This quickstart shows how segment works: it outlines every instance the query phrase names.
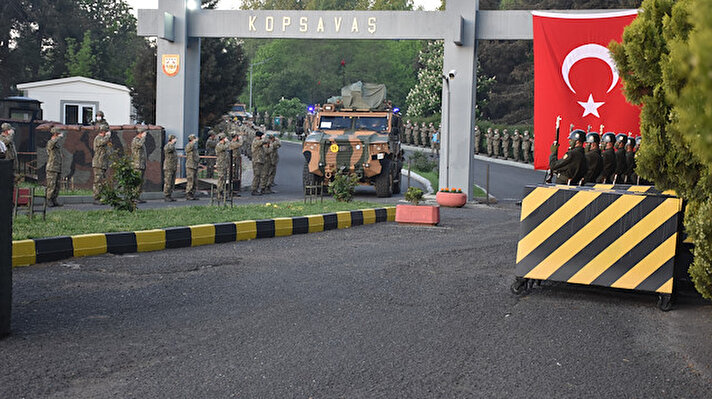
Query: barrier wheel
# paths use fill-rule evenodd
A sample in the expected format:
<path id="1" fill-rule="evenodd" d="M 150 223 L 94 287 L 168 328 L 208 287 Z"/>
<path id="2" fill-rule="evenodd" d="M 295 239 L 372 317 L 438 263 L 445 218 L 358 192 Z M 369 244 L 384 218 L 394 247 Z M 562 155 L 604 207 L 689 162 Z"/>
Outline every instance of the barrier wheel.
<path id="1" fill-rule="evenodd" d="M 660 310 L 665 311 L 670 311 L 672 308 L 672 298 L 670 294 L 660 294 L 658 298 L 657 306 L 658 306 Z"/>
<path id="2" fill-rule="evenodd" d="M 529 280 L 518 278 L 511 284 L 510 288 L 511 292 L 516 295 L 519 295 L 527 291 L 528 281 Z"/>

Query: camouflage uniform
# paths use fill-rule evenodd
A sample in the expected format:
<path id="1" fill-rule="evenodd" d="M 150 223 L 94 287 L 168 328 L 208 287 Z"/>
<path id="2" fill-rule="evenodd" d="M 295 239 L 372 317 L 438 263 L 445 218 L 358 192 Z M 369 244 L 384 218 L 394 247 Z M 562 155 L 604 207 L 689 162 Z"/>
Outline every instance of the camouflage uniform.
<path id="1" fill-rule="evenodd" d="M 62 163 L 62 154 L 61 150 L 63 139 L 62 141 L 63 135 L 59 133 L 58 128 L 52 128 L 53 137 L 47 142 L 46 149 L 48 155 L 46 167 L 46 201 L 49 206 L 60 206 L 57 202 L 59 180 L 61 175 Z"/>
<path id="2" fill-rule="evenodd" d="M 242 137 L 238 132 L 232 139 L 229 143 L 228 147 L 232 154 L 232 158 L 231 167 L 233 171 L 232 176 L 233 186 L 233 190 L 239 191 L 241 187 L 241 174 L 242 176 L 241 156 L 240 149 L 243 143 Z"/>
<path id="3" fill-rule="evenodd" d="M 501 137 L 499 131 L 499 129 L 495 129 L 494 132 L 493 139 L 493 143 L 494 153 L 495 157 L 500 157 L 502 149 L 501 144 Z"/>
<path id="4" fill-rule="evenodd" d="M 14 139 L 15 135 L 14 128 L 8 123 L 4 123 L 1 125 L 2 133 L 0 136 L 0 141 L 2 141 L 6 147 L 5 159 L 13 161 L 13 174 L 18 174 L 19 167 L 16 150 L 14 143 Z"/>
<path id="5" fill-rule="evenodd" d="M 164 189 L 163 187 L 164 199 L 167 201 L 176 201 L 171 197 L 174 189 L 177 165 L 177 156 L 175 146 L 175 141 L 176 137 L 174 135 L 170 135 L 167 142 L 164 146 L 164 161 L 163 165 L 164 179 Z"/>
<path id="6" fill-rule="evenodd" d="M 227 181 L 227 176 L 230 163 L 228 151 L 229 147 L 225 133 L 221 133 L 217 136 L 219 140 L 215 148 L 216 154 L 217 183 L 217 195 L 218 201 L 225 199 L 225 188 Z"/>
<path id="7" fill-rule="evenodd" d="M 281 142 L 278 138 L 273 136 L 269 149 L 267 156 L 269 159 L 269 168 L 267 168 L 265 189 L 267 193 L 272 193 L 271 186 L 274 185 L 274 181 L 276 174 L 277 165 L 279 161 L 279 157 L 278 150 L 281 146 Z"/>
<path id="8" fill-rule="evenodd" d="M 419 125 L 415 121 L 412 129 L 413 145 L 419 146 L 420 144 L 420 130 Z"/>
<path id="9" fill-rule="evenodd" d="M 474 141 L 474 151 L 475 155 L 480 153 L 481 139 L 481 132 L 478 126 L 475 126 Z"/>
<path id="10" fill-rule="evenodd" d="M 427 148 L 430 144 L 430 141 L 429 132 L 425 124 L 425 122 L 422 122 L 420 127 L 421 141 L 422 146 Z"/>
<path id="11" fill-rule="evenodd" d="M 410 120 L 407 120 L 405 127 L 405 135 L 404 140 L 406 144 L 412 144 L 412 126 Z"/>
<path id="12" fill-rule="evenodd" d="M 185 148 L 186 156 L 186 200 L 195 200 L 197 171 L 200 159 L 198 148 L 198 141 L 195 135 L 189 135 L 189 141 Z"/>
<path id="13" fill-rule="evenodd" d="M 94 138 L 93 145 L 93 152 L 92 167 L 94 176 L 93 185 L 93 197 L 95 201 L 99 201 L 101 186 L 104 184 L 108 167 L 108 147 L 110 140 L 111 133 L 102 125 L 101 125 L 99 134 Z"/>
<path id="14" fill-rule="evenodd" d="M 141 185 L 139 189 L 139 197 L 143 190 L 144 176 L 145 174 L 147 154 L 145 146 L 145 142 L 147 133 L 145 128 L 141 127 L 138 134 L 134 138 L 131 143 L 132 167 L 140 173 L 141 181 Z"/>
<path id="15" fill-rule="evenodd" d="M 487 155 L 491 157 L 493 156 L 493 151 L 494 147 L 493 142 L 493 132 L 492 128 L 488 128 L 487 131 L 486 135 L 487 151 Z"/>
<path id="16" fill-rule="evenodd" d="M 108 131 L 109 129 L 109 125 L 105 118 L 104 112 L 100 110 L 96 114 L 96 119 L 93 123 L 94 126 L 101 129 L 102 127 Z"/>
<path id="17" fill-rule="evenodd" d="M 263 187 L 262 182 L 264 180 L 265 148 L 263 145 L 265 143 L 264 136 L 260 134 L 254 138 L 251 145 L 252 153 L 253 178 L 252 189 L 252 194 L 254 195 L 263 193 L 262 192 Z"/>
<path id="18" fill-rule="evenodd" d="M 504 129 L 503 131 L 502 138 L 502 155 L 506 160 L 506 158 L 510 158 L 510 135 L 508 129 Z"/>
<path id="19" fill-rule="evenodd" d="M 206 149 L 205 156 L 213 157 L 217 154 L 215 149 L 218 141 L 215 137 L 215 133 L 211 130 L 205 144 Z M 207 178 L 212 178 L 215 172 L 213 172 L 216 160 L 213 158 L 207 158 L 206 162 L 207 170 Z"/>
<path id="20" fill-rule="evenodd" d="M 515 129 L 515 130 L 512 137 L 512 158 L 516 161 L 520 161 L 521 157 L 520 156 L 522 140 L 522 138 L 519 132 L 519 130 Z"/>
<path id="21" fill-rule="evenodd" d="M 531 150 L 532 139 L 530 136 L 528 131 L 525 131 L 523 136 L 521 148 L 522 148 L 523 161 L 526 163 L 531 163 L 531 156 L 530 158 Z"/>

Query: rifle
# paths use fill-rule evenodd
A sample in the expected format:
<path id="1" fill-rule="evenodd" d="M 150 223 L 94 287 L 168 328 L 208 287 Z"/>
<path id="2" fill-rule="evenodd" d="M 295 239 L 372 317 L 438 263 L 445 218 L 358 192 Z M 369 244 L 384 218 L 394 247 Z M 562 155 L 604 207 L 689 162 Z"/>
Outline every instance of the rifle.
<path id="1" fill-rule="evenodd" d="M 560 123 L 562 119 L 560 115 L 558 115 L 556 121 L 556 135 L 554 141 L 553 140 L 553 145 L 558 145 L 558 140 L 560 133 Z M 552 168 L 549 168 L 545 176 L 545 183 L 551 183 L 553 178 L 553 173 L 551 169 Z M 571 126 L 573 127 L 573 123 Z M 557 153 L 557 157 L 558 159 L 558 155 Z"/>

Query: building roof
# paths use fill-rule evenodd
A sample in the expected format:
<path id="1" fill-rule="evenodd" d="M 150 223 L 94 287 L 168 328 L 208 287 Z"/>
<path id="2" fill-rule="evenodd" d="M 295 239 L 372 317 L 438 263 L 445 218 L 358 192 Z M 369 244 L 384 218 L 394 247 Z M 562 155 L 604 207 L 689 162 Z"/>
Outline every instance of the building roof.
<path id="1" fill-rule="evenodd" d="M 17 89 L 22 90 L 48 86 L 68 84 L 80 82 L 126 92 L 130 92 L 130 90 L 125 86 L 107 82 L 75 75 L 74 77 L 63 78 L 17 84 Z"/>

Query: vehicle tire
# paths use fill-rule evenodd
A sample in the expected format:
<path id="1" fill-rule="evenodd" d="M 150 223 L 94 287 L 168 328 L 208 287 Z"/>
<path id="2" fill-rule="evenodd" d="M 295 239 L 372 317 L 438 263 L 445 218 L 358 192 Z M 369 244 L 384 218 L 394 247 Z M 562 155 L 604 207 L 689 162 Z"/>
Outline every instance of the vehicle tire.
<path id="1" fill-rule="evenodd" d="M 391 172 L 391 165 L 389 161 L 388 163 L 384 163 L 381 173 L 375 178 L 375 186 L 377 197 L 392 197 L 393 179 L 393 175 Z"/>
<path id="2" fill-rule="evenodd" d="M 308 166 L 308 162 L 305 161 L 303 169 L 303 191 L 305 195 L 310 195 L 313 193 L 307 193 L 307 186 L 313 186 L 317 185 L 322 181 L 321 177 L 309 172 Z"/>
<path id="3" fill-rule="evenodd" d="M 392 193 L 395 194 L 400 194 L 401 192 L 401 181 L 402 183 L 401 175 L 401 171 L 399 167 L 398 169 L 395 173 L 394 171 L 395 178 L 394 176 L 392 187 Z"/>

